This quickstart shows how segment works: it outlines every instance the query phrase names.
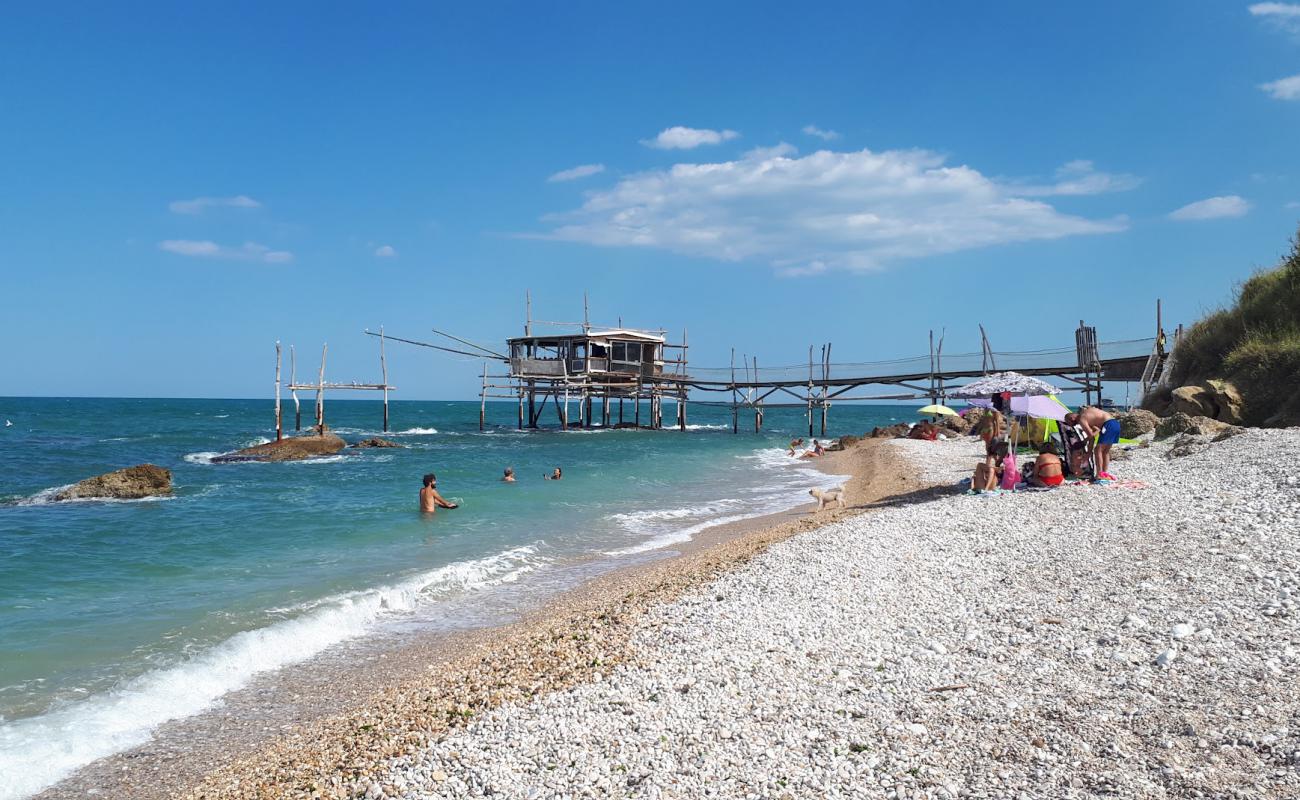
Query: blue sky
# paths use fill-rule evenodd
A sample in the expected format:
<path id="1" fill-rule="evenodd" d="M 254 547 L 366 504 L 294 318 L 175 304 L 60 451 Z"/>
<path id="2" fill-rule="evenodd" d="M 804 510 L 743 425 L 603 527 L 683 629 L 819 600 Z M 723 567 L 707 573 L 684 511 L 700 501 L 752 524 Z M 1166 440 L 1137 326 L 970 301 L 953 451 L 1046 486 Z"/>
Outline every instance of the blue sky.
<path id="1" fill-rule="evenodd" d="M 797 9 L 787 4 L 649 4 L 254 4 L 32 4 L 9 7 L 0 35 L 0 351 L 0 395 L 269 396 L 276 338 L 314 354 L 328 340 L 332 380 L 377 378 L 371 327 L 423 339 L 432 326 L 495 344 L 521 329 L 525 287 L 540 318 L 579 319 L 584 288 L 597 321 L 689 329 L 695 364 L 724 364 L 732 345 L 768 364 L 800 363 L 810 343 L 834 342 L 837 361 L 924 354 L 928 329 L 947 327 L 949 352 L 977 350 L 980 321 L 999 350 L 1069 345 L 1079 318 L 1097 325 L 1103 340 L 1151 335 L 1155 297 L 1164 297 L 1167 320 L 1189 322 L 1229 297 L 1233 284 L 1283 254 L 1300 218 L 1300 4 L 1218 2 L 1047 4 L 850 3 Z M 473 397 L 478 362 L 393 347 L 389 359 L 399 398 Z"/>

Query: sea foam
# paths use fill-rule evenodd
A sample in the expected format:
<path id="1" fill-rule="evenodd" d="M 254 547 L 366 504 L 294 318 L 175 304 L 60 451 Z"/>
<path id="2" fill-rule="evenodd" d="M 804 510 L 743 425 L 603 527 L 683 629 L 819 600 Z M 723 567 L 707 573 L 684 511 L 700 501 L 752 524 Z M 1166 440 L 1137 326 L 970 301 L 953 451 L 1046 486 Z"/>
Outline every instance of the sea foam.
<path id="1" fill-rule="evenodd" d="M 332 596 L 302 606 L 298 616 L 240 633 L 182 663 L 141 675 L 111 692 L 55 707 L 38 716 L 0 723 L 0 800 L 16 800 L 35 794 L 92 761 L 147 742 L 154 728 L 168 721 L 196 714 L 214 706 L 222 695 L 246 685 L 257 674 L 309 659 L 332 645 L 362 635 L 384 617 L 411 611 L 421 604 L 454 594 L 512 582 L 547 562 L 538 555 L 539 542 L 480 559 L 453 563 L 406 579 L 393 585 Z"/>

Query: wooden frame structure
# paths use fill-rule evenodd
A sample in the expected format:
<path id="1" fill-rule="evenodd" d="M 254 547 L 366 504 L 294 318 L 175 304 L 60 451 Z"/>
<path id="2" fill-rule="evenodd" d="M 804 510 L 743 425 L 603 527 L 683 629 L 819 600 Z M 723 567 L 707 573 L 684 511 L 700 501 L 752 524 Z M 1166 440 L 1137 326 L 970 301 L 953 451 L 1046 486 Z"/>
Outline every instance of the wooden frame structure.
<path id="1" fill-rule="evenodd" d="M 324 396 L 325 390 L 349 390 L 382 391 L 382 429 L 386 434 L 389 429 L 389 392 L 398 388 L 388 383 L 384 338 L 382 325 L 380 331 L 380 350 L 381 382 L 376 384 L 354 382 L 342 383 L 331 383 L 325 381 L 325 370 L 328 351 L 328 343 L 323 344 L 317 383 L 298 383 L 296 376 L 296 351 L 290 344 L 290 379 L 285 388 L 289 389 L 295 408 L 295 431 L 301 431 L 301 406 L 297 391 L 302 390 L 315 391 L 314 418 L 314 429 L 318 432 L 324 431 L 325 417 Z M 283 439 L 283 426 L 281 397 L 282 387 L 281 371 L 282 361 L 282 343 L 276 340 L 275 412 L 276 441 Z"/>
<path id="2" fill-rule="evenodd" d="M 688 386 L 680 381 L 685 380 L 688 348 L 685 330 L 680 344 L 668 342 L 665 330 L 637 329 L 621 325 L 601 327 L 591 325 L 584 296 L 584 320 L 580 323 L 534 321 L 531 316 L 531 295 L 527 295 L 524 335 L 507 339 L 508 357 L 485 349 L 508 368 L 505 374 L 489 375 L 485 359 L 480 398 L 480 430 L 486 426 L 486 400 L 505 399 L 518 401 L 518 429 L 538 429 L 548 402 L 552 403 L 560 428 L 663 427 L 663 401 L 668 396 L 676 401 L 675 425 L 685 431 Z M 533 325 L 543 326 L 559 332 L 536 333 Z M 570 414 L 570 403 L 577 401 L 577 423 Z M 642 417 L 642 405 L 649 405 L 644 425 Z"/>

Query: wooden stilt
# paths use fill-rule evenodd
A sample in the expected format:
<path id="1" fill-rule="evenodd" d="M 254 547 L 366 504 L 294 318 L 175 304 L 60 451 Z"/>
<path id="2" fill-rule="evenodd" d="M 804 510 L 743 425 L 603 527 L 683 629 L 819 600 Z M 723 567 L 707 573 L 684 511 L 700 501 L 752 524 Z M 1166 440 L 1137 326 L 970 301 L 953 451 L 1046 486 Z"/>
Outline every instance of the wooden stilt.
<path id="1" fill-rule="evenodd" d="M 283 432 L 281 402 L 281 361 L 282 355 L 281 344 L 277 339 L 276 346 L 276 366 L 275 389 L 275 417 L 276 441 L 282 440 L 283 436 Z"/>
<path id="2" fill-rule="evenodd" d="M 518 399 L 518 430 L 524 430 L 524 391 L 520 387 Z"/>
<path id="3" fill-rule="evenodd" d="M 322 349 L 322 359 L 319 374 L 316 399 L 316 423 L 318 435 L 323 435 L 325 428 L 324 395 L 324 376 L 328 346 L 326 342 Z"/>
<path id="4" fill-rule="evenodd" d="M 388 377 L 386 365 L 384 328 L 381 324 L 380 335 L 380 350 L 381 368 L 383 388 L 383 412 L 382 429 L 385 434 L 389 431 L 389 413 L 388 390 Z"/>
<path id="5" fill-rule="evenodd" d="M 295 348 L 292 344 L 290 348 L 291 358 L 291 376 L 290 380 L 291 394 L 295 407 L 295 432 L 301 432 L 301 409 L 296 387 L 296 353 Z"/>
<path id="6" fill-rule="evenodd" d="M 487 365 L 485 361 L 483 365 L 481 400 L 479 424 L 480 431 L 485 430 L 485 418 L 487 383 Z"/>

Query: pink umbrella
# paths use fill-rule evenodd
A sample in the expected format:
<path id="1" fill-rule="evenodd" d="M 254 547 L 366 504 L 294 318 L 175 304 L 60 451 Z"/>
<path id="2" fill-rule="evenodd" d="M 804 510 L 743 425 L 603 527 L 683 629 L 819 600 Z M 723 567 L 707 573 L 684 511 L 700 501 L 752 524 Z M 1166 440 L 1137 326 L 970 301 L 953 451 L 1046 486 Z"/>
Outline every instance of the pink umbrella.
<path id="1" fill-rule="evenodd" d="M 1051 397 L 1041 395 L 1033 396 L 1013 396 L 1010 400 L 1010 409 L 1013 414 L 1024 415 L 1035 418 L 1062 421 L 1069 410 Z M 968 401 L 971 405 L 986 408 L 992 408 L 991 400 L 980 398 L 973 398 Z"/>

